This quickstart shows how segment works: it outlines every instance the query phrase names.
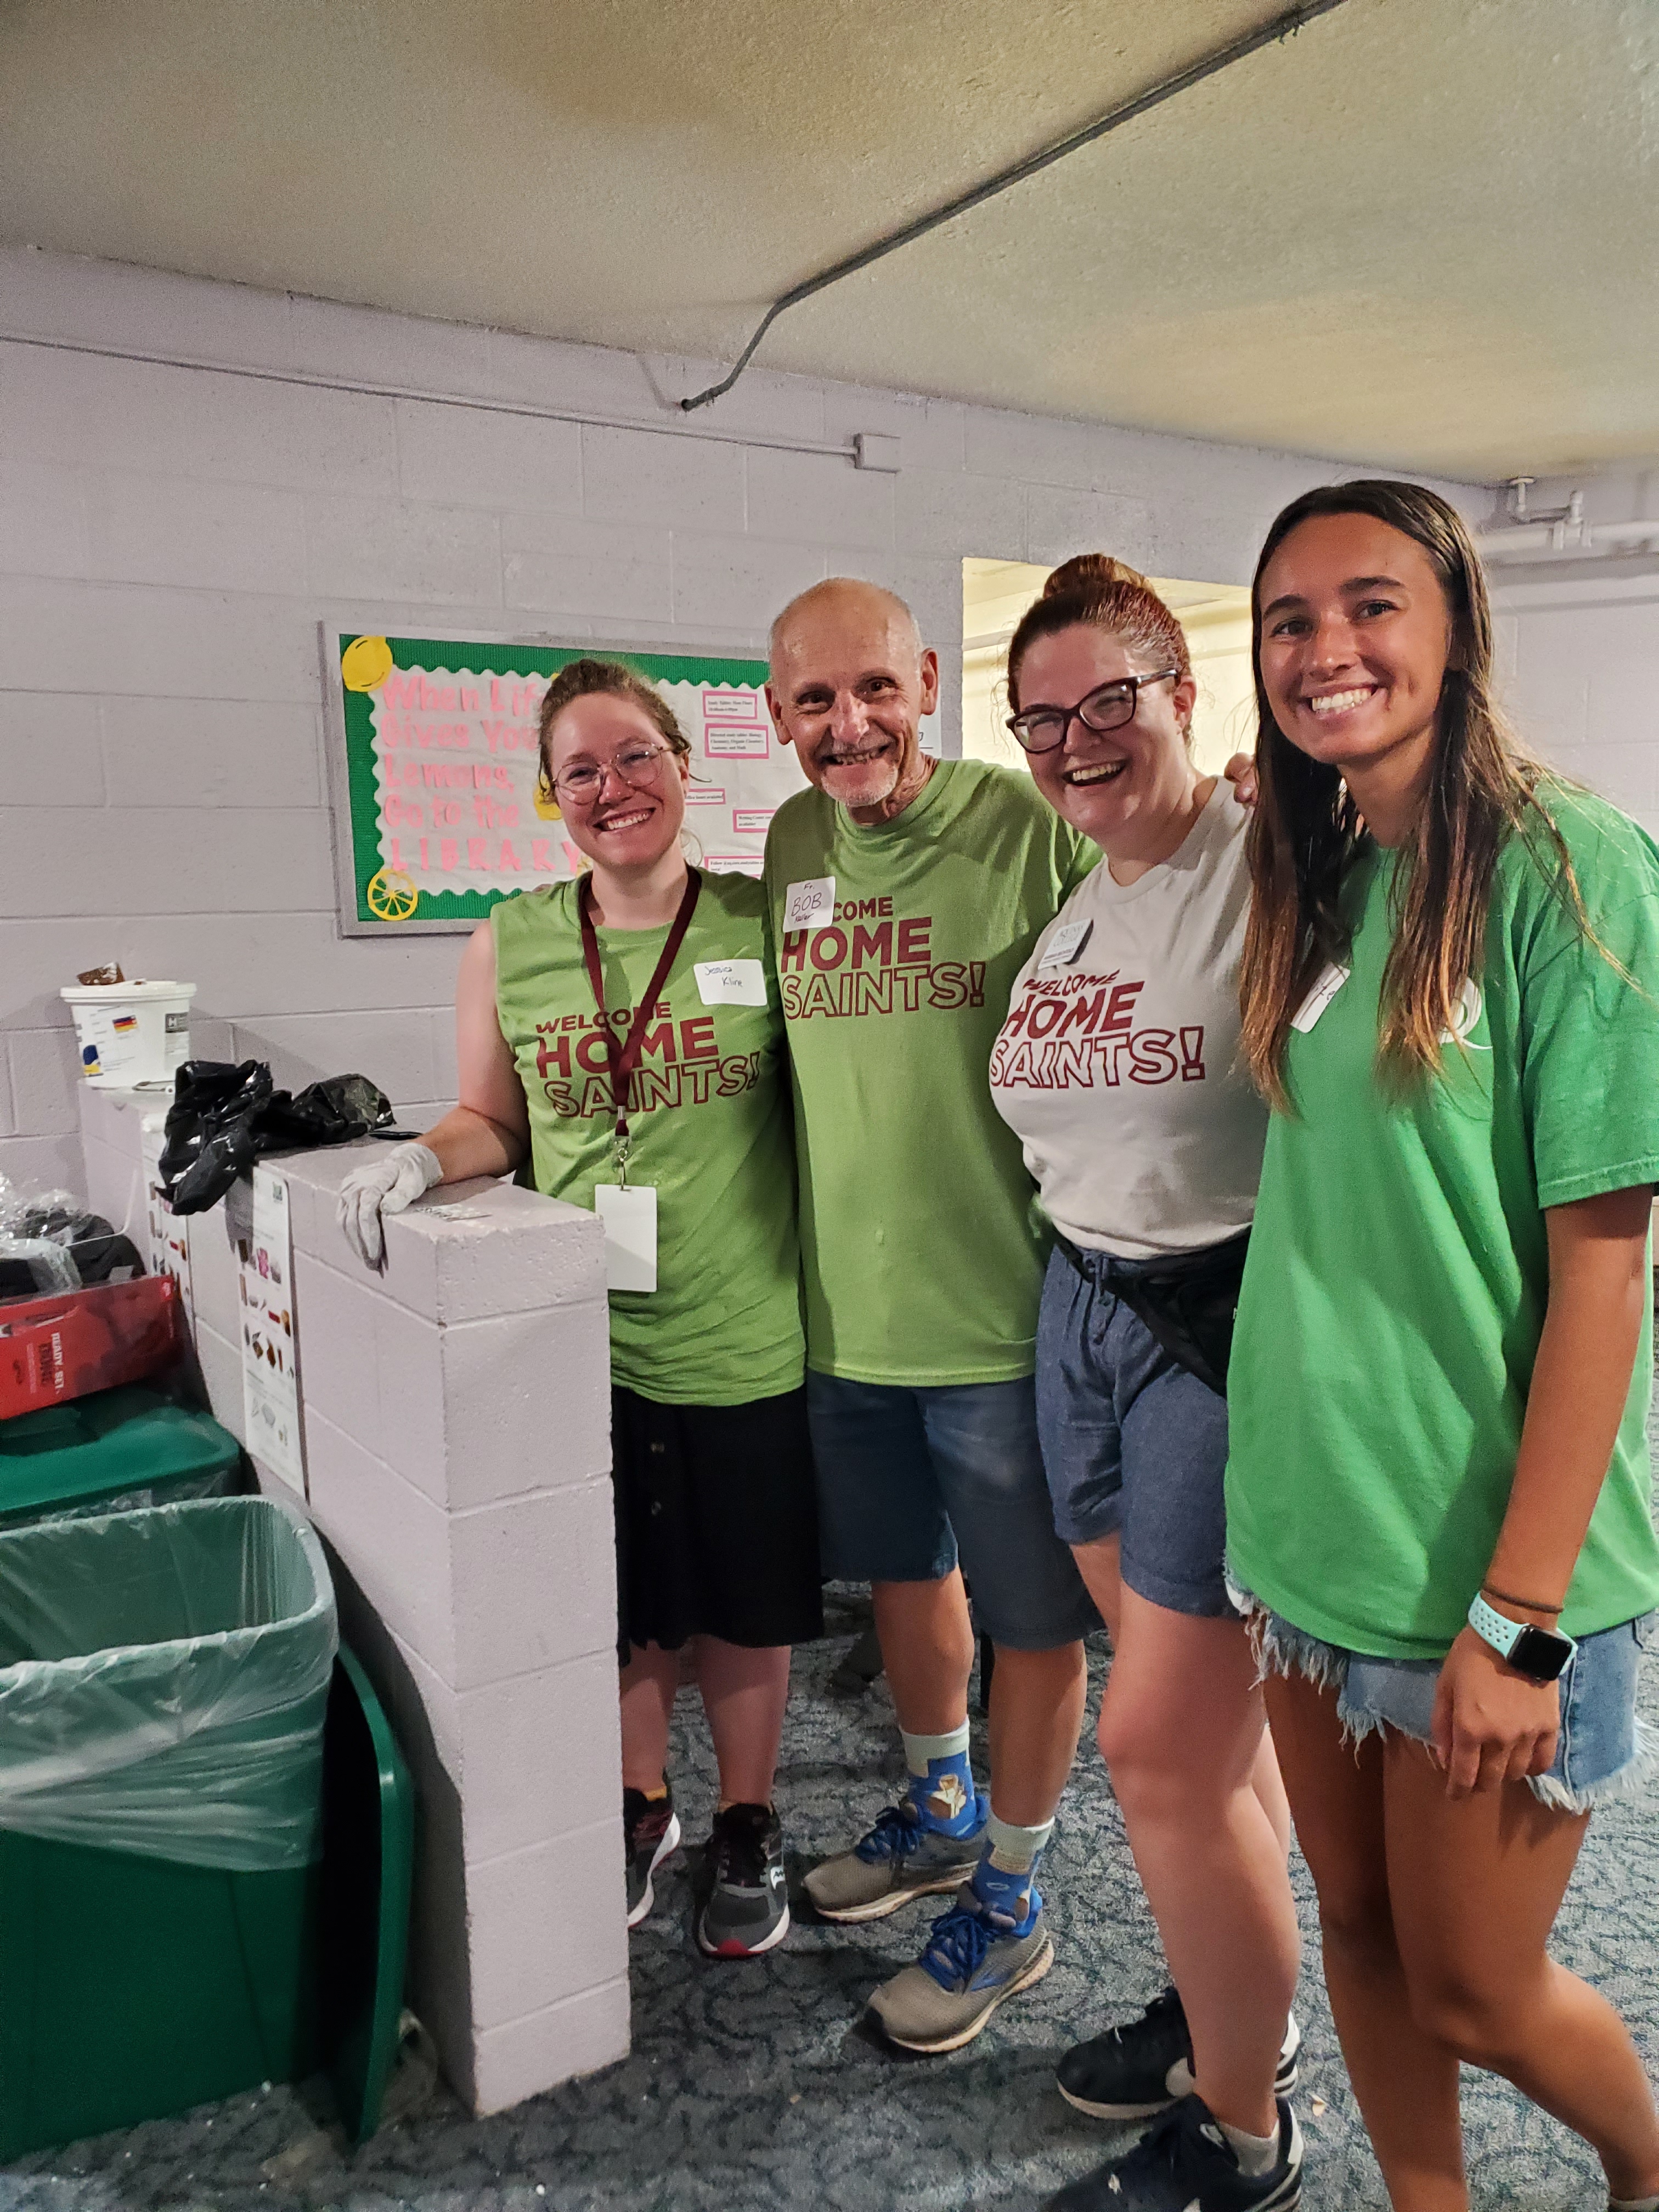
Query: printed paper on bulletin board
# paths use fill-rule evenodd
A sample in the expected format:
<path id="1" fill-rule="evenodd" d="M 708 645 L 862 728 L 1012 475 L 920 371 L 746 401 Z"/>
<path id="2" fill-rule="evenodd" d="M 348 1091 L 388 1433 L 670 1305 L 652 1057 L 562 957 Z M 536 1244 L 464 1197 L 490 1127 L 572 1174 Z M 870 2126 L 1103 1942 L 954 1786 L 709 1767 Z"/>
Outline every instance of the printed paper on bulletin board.
<path id="1" fill-rule="evenodd" d="M 693 854 L 709 868 L 759 873 L 767 825 L 778 805 L 805 784 L 792 750 L 779 744 L 766 710 L 764 661 L 605 647 L 591 641 L 538 644 L 379 636 L 329 625 L 323 636 L 337 716 L 334 796 L 341 924 L 349 935 L 471 929 L 503 896 L 578 873 L 580 857 L 538 779 L 538 714 L 549 682 L 568 662 L 587 655 L 622 660 L 656 685 L 672 708 L 692 749 L 686 820 Z"/>

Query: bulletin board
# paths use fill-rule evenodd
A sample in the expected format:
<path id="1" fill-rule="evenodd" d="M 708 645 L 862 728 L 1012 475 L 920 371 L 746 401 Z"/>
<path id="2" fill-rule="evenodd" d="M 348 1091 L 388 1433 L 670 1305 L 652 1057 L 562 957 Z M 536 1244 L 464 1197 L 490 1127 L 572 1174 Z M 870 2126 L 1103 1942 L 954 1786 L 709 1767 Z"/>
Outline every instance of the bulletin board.
<path id="1" fill-rule="evenodd" d="M 339 919 L 348 936 L 469 931 L 502 897 L 577 873 L 580 857 L 564 833 L 559 808 L 538 789 L 538 711 L 550 681 L 569 661 L 586 656 L 620 659 L 658 686 L 673 708 L 692 750 L 686 818 L 695 855 L 709 868 L 759 874 L 767 824 L 782 800 L 805 785 L 792 750 L 776 740 L 763 698 L 766 663 L 595 643 L 392 637 L 336 621 L 322 625 L 322 653 L 331 712 L 331 781 Z"/>

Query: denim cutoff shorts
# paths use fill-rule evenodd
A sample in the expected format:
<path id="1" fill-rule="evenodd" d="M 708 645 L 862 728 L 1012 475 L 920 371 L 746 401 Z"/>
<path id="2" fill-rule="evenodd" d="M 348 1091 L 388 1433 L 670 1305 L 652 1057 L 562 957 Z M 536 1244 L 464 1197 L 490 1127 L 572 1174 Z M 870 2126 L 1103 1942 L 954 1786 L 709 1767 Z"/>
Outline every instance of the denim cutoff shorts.
<path id="1" fill-rule="evenodd" d="M 1546 1773 L 1528 1778 L 1529 1786 L 1541 1802 L 1576 1814 L 1635 1791 L 1652 1772 L 1656 1754 L 1636 1707 L 1640 1658 L 1659 1632 L 1659 1613 L 1652 1613 L 1582 1638 L 1559 1679 L 1560 1722 L 1555 1759 Z M 1427 1743 L 1442 1661 L 1396 1659 L 1359 1654 L 1315 1638 L 1230 1583 L 1231 1599 L 1249 1620 L 1261 1676 L 1297 1673 L 1322 1687 L 1334 1687 L 1344 1735 L 1355 1744 L 1387 1726 Z"/>
<path id="2" fill-rule="evenodd" d="M 1070 1546 L 1119 1534 L 1121 1581 L 1141 1597 L 1168 1610 L 1199 1617 L 1229 1617 L 1232 1612 L 1224 1583 L 1224 1474 L 1228 1453 L 1226 1401 L 1174 1359 L 1113 1288 L 1145 1264 L 1057 1243 L 1051 1253 L 1043 1286 L 1037 1334 L 1036 1419 L 1056 1532 Z"/>
<path id="3" fill-rule="evenodd" d="M 904 1582 L 937 1580 L 960 1564 L 969 1586 L 978 1626 L 999 1645 L 1013 1650 L 1047 1650 L 1075 1641 L 1101 1624 L 1070 1553 L 1054 1535 L 1037 1437 L 1031 1378 L 963 1385 L 907 1386 L 868 1383 L 808 1370 L 807 1404 L 817 1481 L 823 1573 L 830 1579 Z"/>

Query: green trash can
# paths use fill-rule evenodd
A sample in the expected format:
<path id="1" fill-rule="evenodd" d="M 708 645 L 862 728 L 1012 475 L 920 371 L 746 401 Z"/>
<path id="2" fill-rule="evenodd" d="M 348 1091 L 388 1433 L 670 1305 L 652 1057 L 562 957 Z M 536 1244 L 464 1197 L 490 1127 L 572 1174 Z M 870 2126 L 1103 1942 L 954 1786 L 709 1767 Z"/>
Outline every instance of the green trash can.
<path id="1" fill-rule="evenodd" d="M 177 1504 L 99 1518 L 61 1520 L 0 1532 L 0 2160 L 311 2071 L 322 2057 L 319 1994 L 324 1719 L 338 1640 L 333 1594 L 319 1541 L 298 1514 L 269 1498 L 240 1497 Z"/>
<path id="2" fill-rule="evenodd" d="M 238 1486 L 242 1455 L 236 1438 L 202 1409 L 177 1403 L 144 1385 L 129 1385 L 0 1421 L 0 1530 L 48 1517 L 94 1515 L 227 1494 Z"/>

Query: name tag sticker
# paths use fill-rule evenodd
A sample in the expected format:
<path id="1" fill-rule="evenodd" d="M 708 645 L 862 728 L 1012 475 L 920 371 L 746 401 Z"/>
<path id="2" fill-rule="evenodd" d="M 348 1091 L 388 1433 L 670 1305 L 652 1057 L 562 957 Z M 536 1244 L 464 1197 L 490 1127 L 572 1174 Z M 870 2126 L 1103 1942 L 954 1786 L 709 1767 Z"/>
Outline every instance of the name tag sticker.
<path id="1" fill-rule="evenodd" d="M 1302 1033 L 1310 1032 L 1349 977 L 1351 969 L 1330 963 L 1316 979 L 1291 1022 L 1291 1028 Z"/>
<path id="2" fill-rule="evenodd" d="M 1054 930 L 1043 951 L 1039 965 L 1044 969 L 1073 963 L 1081 953 L 1091 933 L 1093 925 L 1092 919 L 1065 923 Z"/>
<path id="3" fill-rule="evenodd" d="M 740 957 L 729 961 L 694 963 L 694 972 L 702 1004 L 708 1006 L 729 1004 L 765 1006 L 767 1000 L 765 973 L 761 960 Z"/>
<path id="4" fill-rule="evenodd" d="M 790 884 L 786 890 L 781 927 L 787 932 L 815 929 L 829 926 L 834 920 L 836 878 L 805 879 Z"/>
<path id="5" fill-rule="evenodd" d="M 653 1292 L 657 1289 L 657 1190 L 653 1188 L 599 1184 L 594 1187 L 594 1211 L 605 1229 L 608 1289 Z"/>

